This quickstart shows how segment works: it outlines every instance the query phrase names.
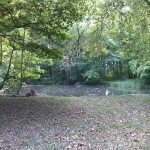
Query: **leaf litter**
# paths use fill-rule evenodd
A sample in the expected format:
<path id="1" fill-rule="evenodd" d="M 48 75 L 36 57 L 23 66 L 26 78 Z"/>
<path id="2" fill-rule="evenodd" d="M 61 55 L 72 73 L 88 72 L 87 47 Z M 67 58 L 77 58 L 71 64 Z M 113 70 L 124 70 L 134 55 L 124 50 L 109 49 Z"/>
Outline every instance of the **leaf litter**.
<path id="1" fill-rule="evenodd" d="M 0 97 L 0 150 L 65 150 L 69 149 L 78 150 L 127 150 L 136 149 L 143 150 L 150 149 L 149 140 L 150 142 L 150 95 L 122 95 L 124 96 L 102 97 L 33 97 L 28 98 L 22 97 Z"/>

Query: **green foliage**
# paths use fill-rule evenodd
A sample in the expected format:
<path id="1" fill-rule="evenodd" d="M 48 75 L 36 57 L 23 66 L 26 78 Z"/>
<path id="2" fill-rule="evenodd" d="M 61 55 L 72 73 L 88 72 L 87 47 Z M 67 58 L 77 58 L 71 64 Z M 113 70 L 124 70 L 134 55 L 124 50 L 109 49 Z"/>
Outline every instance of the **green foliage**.
<path id="1" fill-rule="evenodd" d="M 99 1 L 95 0 L 91 1 L 85 0 L 68 1 L 62 0 L 58 0 L 49 2 L 48 0 L 39 1 L 27 0 L 20 0 L 16 1 L 12 0 L 6 1 L 2 0 L 0 4 L 0 10 L 1 14 L 0 23 L 0 34 L 2 38 L 0 40 L 1 46 L 0 57 L 3 64 L 1 71 L 1 78 L 4 78 L 8 66 L 10 54 L 14 48 L 13 61 L 12 59 L 11 68 L 9 78 L 20 79 L 23 74 L 23 78 L 33 78 L 39 81 L 41 80 L 45 83 L 64 83 L 69 84 L 70 80 L 73 84 L 79 82 L 94 83 L 92 84 L 99 83 L 99 80 L 116 79 L 137 78 L 144 79 L 146 84 L 150 81 L 149 72 L 150 44 L 149 40 L 150 36 L 149 24 L 150 20 L 149 15 L 150 11 L 149 7 L 145 1 L 138 0 L 134 1 L 129 0 L 123 1 Z M 54 63 L 50 62 L 45 63 L 43 58 L 49 58 L 53 59 Z M 63 59 L 60 61 L 57 59 Z"/>
<path id="2" fill-rule="evenodd" d="M 144 88 L 144 82 L 141 80 L 136 80 L 138 79 L 134 80 L 133 79 L 131 80 L 117 81 L 109 81 L 108 84 L 117 88 L 124 89 L 133 89 L 134 90 Z"/>
<path id="3" fill-rule="evenodd" d="M 41 67 L 42 62 L 44 65 L 43 59 L 46 58 L 61 59 L 63 55 L 63 49 L 65 46 L 66 42 L 69 38 L 68 29 L 72 26 L 73 22 L 81 19 L 87 6 L 83 5 L 84 1 L 78 0 L 74 1 L 70 0 L 67 1 L 63 0 L 51 1 L 45 0 L 41 1 L 25 0 L 27 1 L 21 0 L 11 0 L 7 1 L 0 1 L 0 15 L 1 13 L 0 22 L 0 32 L 1 40 L 0 42 L 1 46 L 0 57 L 0 61 L 5 67 L 1 68 L 2 76 L 2 79 L 4 75 L 4 82 L 9 79 L 14 81 L 16 83 L 20 82 L 20 87 L 24 78 L 30 78 L 37 79 L 45 72 Z M 9 52 L 13 52 L 10 57 Z"/>
<path id="4" fill-rule="evenodd" d="M 8 89 L 11 90 L 14 94 L 17 90 L 19 85 L 19 80 L 16 78 L 11 78 L 7 81 L 6 85 L 10 88 Z"/>
<path id="5" fill-rule="evenodd" d="M 129 62 L 132 73 L 136 75 L 145 81 L 146 84 L 149 84 L 150 82 L 150 61 L 146 61 L 145 63 L 141 62 L 139 61 L 141 60 L 133 60 Z"/>
<path id="6" fill-rule="evenodd" d="M 146 84 L 150 84 L 150 61 L 147 61 L 147 62 L 140 65 L 137 69 L 137 74 L 140 78 L 145 80 Z"/>
<path id="7" fill-rule="evenodd" d="M 130 68 L 133 74 L 136 75 L 137 73 L 137 69 L 139 66 L 139 60 L 133 60 L 129 62 Z"/>
<path id="8" fill-rule="evenodd" d="M 128 0 L 124 1 L 97 1 L 95 0 L 91 2 L 87 1 L 88 5 L 88 10 L 82 21 L 83 22 L 76 22 L 70 29 L 70 41 L 68 45 L 65 49 L 63 60 L 60 62 L 58 62 L 61 67 L 53 65 L 54 66 L 49 67 L 55 69 L 50 71 L 50 76 L 57 76 L 61 81 L 65 81 L 67 83 L 71 78 L 74 82 L 89 83 L 99 83 L 99 80 L 104 81 L 104 80 L 129 79 L 138 78 L 139 80 L 144 78 L 148 84 L 149 78 L 149 66 L 145 65 L 147 61 L 150 57 L 150 50 L 149 52 L 150 42 L 149 43 L 150 36 L 149 23 L 150 21 L 149 16 L 150 10 L 144 1 L 139 0 L 135 1 Z M 134 82 L 119 83 L 126 87 L 134 87 Z M 142 84 L 135 82 L 135 88 L 143 85 Z"/>
<path id="9" fill-rule="evenodd" d="M 88 70 L 90 71 L 86 71 L 83 75 L 82 73 L 83 77 L 87 80 L 85 82 L 88 84 L 98 84 L 100 80 L 100 76 L 99 73 L 94 70 Z"/>
<path id="10" fill-rule="evenodd" d="M 39 82 L 45 85 L 51 85 L 55 84 L 55 80 L 54 80 L 50 77 L 45 77 L 41 78 L 38 82 Z"/>

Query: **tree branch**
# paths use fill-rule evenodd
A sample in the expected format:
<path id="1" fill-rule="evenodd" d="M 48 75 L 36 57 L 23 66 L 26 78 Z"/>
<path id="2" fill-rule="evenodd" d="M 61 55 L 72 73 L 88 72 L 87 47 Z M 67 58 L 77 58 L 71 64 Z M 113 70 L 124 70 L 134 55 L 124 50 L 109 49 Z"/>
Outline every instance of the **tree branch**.
<path id="1" fill-rule="evenodd" d="M 149 5 L 150 7 L 150 1 L 148 0 L 143 0 Z"/>
<path id="2" fill-rule="evenodd" d="M 11 67 L 12 62 L 13 54 L 15 50 L 11 43 L 10 39 L 9 41 L 11 48 L 12 46 L 12 51 L 11 52 L 8 66 L 6 74 L 3 80 L 3 81 L 0 86 L 0 91 L 2 89 L 5 83 L 8 79 Z"/>
<path id="3" fill-rule="evenodd" d="M 14 22 L 14 19 L 10 11 L 8 11 L 10 10 L 5 7 L 0 3 L 0 6 L 7 11 L 10 15 L 13 22 Z"/>

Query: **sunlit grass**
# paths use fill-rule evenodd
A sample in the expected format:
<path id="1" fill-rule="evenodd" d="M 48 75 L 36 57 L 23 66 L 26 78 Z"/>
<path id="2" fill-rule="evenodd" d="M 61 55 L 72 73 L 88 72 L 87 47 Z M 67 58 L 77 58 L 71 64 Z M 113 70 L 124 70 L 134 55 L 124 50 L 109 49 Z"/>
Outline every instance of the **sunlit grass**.
<path id="1" fill-rule="evenodd" d="M 140 89 L 141 89 L 145 87 L 143 81 L 139 80 L 126 80 L 122 81 L 111 81 L 107 83 L 110 84 L 110 85 L 118 88 L 129 89 L 137 89 L 135 90 Z"/>

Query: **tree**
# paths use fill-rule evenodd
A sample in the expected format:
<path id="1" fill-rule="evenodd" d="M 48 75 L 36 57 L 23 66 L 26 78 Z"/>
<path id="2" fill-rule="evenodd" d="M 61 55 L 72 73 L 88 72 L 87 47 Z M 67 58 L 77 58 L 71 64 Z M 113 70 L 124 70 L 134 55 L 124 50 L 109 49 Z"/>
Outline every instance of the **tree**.
<path id="1" fill-rule="evenodd" d="M 69 83 L 70 79 L 75 81 L 73 83 L 77 82 L 81 82 L 83 83 L 87 81 L 99 83 L 99 80 L 116 79 L 134 78 L 138 77 L 142 75 L 144 79 L 143 73 L 149 73 L 147 69 L 146 70 L 143 68 L 147 68 L 147 61 L 149 61 L 150 55 L 150 49 L 149 51 L 150 44 L 149 40 L 150 38 L 150 34 L 149 25 L 150 19 L 149 17 L 150 11 L 148 3 L 144 0 L 143 1 L 139 0 L 134 1 L 130 0 L 117 0 L 99 1 L 95 0 L 89 1 L 87 0 L 86 2 L 88 9 L 85 14 L 81 22 L 77 21 L 70 29 L 70 41 L 68 42 L 68 46 L 64 48 L 65 50 L 63 61 L 55 61 L 53 65 L 46 68 L 49 69 L 49 75 L 57 76 L 59 71 L 59 79 L 67 81 Z M 48 39 L 41 39 L 45 42 Z M 57 44 L 55 42 L 55 49 Z M 140 70 L 138 68 L 141 66 Z"/>
<path id="2" fill-rule="evenodd" d="M 13 52 L 10 58 L 11 58 L 9 62 L 8 69 L 0 88 L 2 88 L 4 84 L 8 78 L 10 70 L 12 63 L 12 59 L 14 51 L 21 51 L 20 71 L 21 69 L 20 76 L 20 85 L 19 90 L 22 85 L 23 75 L 23 70 L 27 67 L 22 67 L 27 64 L 23 61 L 26 51 L 37 54 L 35 55 L 42 58 L 45 57 L 58 59 L 62 58 L 62 50 L 68 38 L 68 32 L 69 28 L 73 23 L 73 22 L 81 19 L 84 11 L 84 5 L 82 5 L 83 1 L 79 0 L 74 1 L 70 0 L 67 1 L 63 0 L 56 0 L 52 1 L 44 0 L 40 1 L 26 0 L 27 1 L 21 0 L 2 0 L 0 3 L 0 17 L 1 15 L 0 24 L 1 24 L 0 29 L 0 35 L 3 40 L 8 42 L 3 43 L 8 45 L 13 48 Z M 3 54 L 3 49 L 1 45 L 1 61 Z M 2 45 L 2 39 L 0 44 Z"/>
<path id="3" fill-rule="evenodd" d="M 92 57 L 105 57 L 104 61 L 105 67 L 107 71 L 107 74 L 112 70 L 111 74 L 117 76 L 120 74 L 126 74 L 126 68 L 130 73 L 130 69 L 128 64 L 132 59 L 136 59 L 142 63 L 146 63 L 149 58 L 150 51 L 149 48 L 149 33 L 150 31 L 148 25 L 149 19 L 148 15 L 150 10 L 148 9 L 146 4 L 142 1 L 134 1 L 127 0 L 129 1 L 108 1 L 101 3 L 97 3 L 98 9 L 100 11 L 95 11 L 93 15 L 94 21 L 95 23 L 93 24 L 84 40 L 85 42 L 86 51 L 88 51 Z M 123 70 L 124 69 L 124 73 L 121 73 Z"/>
<path id="4" fill-rule="evenodd" d="M 145 1 L 150 7 L 150 1 L 149 0 L 145 0 Z"/>

